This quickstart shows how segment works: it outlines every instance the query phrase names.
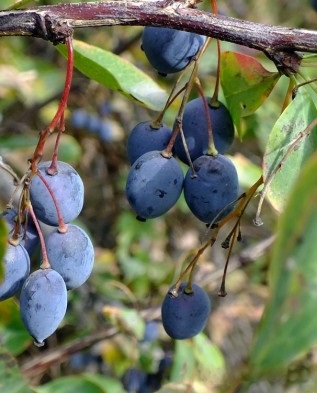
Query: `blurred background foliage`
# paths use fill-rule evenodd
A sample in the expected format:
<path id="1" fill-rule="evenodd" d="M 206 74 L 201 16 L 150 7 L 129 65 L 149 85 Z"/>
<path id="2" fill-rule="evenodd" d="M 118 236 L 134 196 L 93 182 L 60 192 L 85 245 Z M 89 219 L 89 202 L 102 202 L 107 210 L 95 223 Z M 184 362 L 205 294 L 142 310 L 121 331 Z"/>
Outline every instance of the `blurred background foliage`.
<path id="1" fill-rule="evenodd" d="M 85 186 L 85 206 L 78 222 L 90 233 L 96 250 L 95 266 L 91 277 L 85 285 L 69 294 L 68 312 L 60 329 L 49 339 L 44 349 L 34 347 L 20 320 L 17 301 L 13 299 L 0 303 L 0 359 L 9 360 L 0 366 L 0 386 L 2 392 L 77 393 L 111 392 L 162 393 L 190 392 L 205 393 L 234 391 L 234 384 L 243 378 L 254 334 L 269 294 L 267 274 L 278 215 L 267 202 L 261 215 L 265 225 L 258 227 L 252 225 L 258 201 L 251 202 L 242 221 L 242 241 L 235 246 L 229 269 L 227 285 L 228 296 L 222 299 L 217 296 L 226 255 L 220 244 L 227 234 L 224 230 L 215 246 L 201 257 L 195 280 L 208 291 L 213 303 L 212 313 L 205 332 L 191 340 L 174 342 L 164 333 L 160 321 L 160 304 L 170 285 L 174 282 L 194 248 L 199 246 L 206 233 L 206 227 L 192 216 L 182 199 L 166 216 L 145 223 L 137 221 L 125 198 L 124 191 L 125 181 L 129 168 L 124 144 L 130 131 L 137 122 L 153 119 L 157 112 L 142 107 L 75 71 L 66 118 L 66 130 L 60 150 L 60 159 L 71 163 L 82 176 Z M 62 91 L 65 72 L 65 59 L 51 44 L 38 39 L 2 36 L 0 50 L 0 155 L 19 175 L 23 174 L 36 143 L 38 133 L 52 118 Z M 230 153 L 238 168 L 242 191 L 250 186 L 261 172 L 261 163 L 268 136 L 281 111 L 288 83 L 287 78 L 282 76 L 268 100 L 252 115 L 243 119 L 244 140 L 236 139 Z M 260 3 L 252 0 L 219 0 L 219 10 L 225 15 L 257 22 L 316 29 L 316 14 L 309 0 L 264 0 Z M 140 48 L 141 27 L 118 27 L 76 29 L 75 38 L 118 54 L 152 77 L 163 90 L 169 92 L 176 76 L 161 78 L 152 70 Z M 317 385 L 314 374 L 317 364 L 316 351 L 311 347 L 308 353 L 272 379 L 249 381 L 245 391 L 258 393 L 279 392 L 313 392 Z M 216 45 L 212 42 L 201 63 L 199 73 L 206 95 L 212 95 L 214 87 L 216 64 Z M 0 210 L 4 209 L 13 190 L 12 179 L 0 172 Z M 269 71 L 275 71 L 274 66 L 261 53 L 224 42 L 221 49 L 237 51 L 255 56 Z M 180 103 L 176 100 L 163 120 L 172 127 Z M 60 3 L 56 0 L 45 1 L 30 1 L 28 6 Z M 33 257 L 33 270 L 39 267 L 39 256 L 37 252 Z M 2 0 L 1 9 L 12 6 L 13 0 Z M 47 159 L 52 153 L 53 141 L 47 144 Z M 204 1 L 200 7 L 209 10 L 209 1 Z M 85 127 L 80 126 L 80 118 L 85 118 Z"/>

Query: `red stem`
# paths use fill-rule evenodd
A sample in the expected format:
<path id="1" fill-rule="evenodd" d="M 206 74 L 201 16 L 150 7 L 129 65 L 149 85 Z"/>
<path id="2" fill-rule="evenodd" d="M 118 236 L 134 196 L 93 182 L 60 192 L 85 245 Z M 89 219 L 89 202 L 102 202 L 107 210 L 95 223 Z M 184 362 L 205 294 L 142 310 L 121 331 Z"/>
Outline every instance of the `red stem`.
<path id="1" fill-rule="evenodd" d="M 28 205 L 28 210 L 31 216 L 35 226 L 38 233 L 39 238 L 41 247 L 42 255 L 42 262 L 40 267 L 43 269 L 47 269 L 51 268 L 48 258 L 47 254 L 46 247 L 43 234 L 35 214 L 32 206 L 30 202 Z"/>
<path id="2" fill-rule="evenodd" d="M 196 78 L 196 86 L 203 101 L 205 114 L 206 119 L 207 123 L 208 139 L 208 154 L 215 155 L 215 157 L 218 153 L 214 143 L 213 133 L 212 129 L 212 125 L 210 116 L 208 103 L 205 95 L 199 80 L 200 79 Z"/>
<path id="3" fill-rule="evenodd" d="M 48 169 L 47 168 L 47 173 L 50 175 L 56 175 L 58 171 L 57 163 L 58 157 L 58 153 L 60 141 L 63 131 L 64 133 L 65 128 L 64 113 L 63 113 L 60 121 L 58 133 L 56 138 L 54 150 L 51 163 Z"/>
<path id="4" fill-rule="evenodd" d="M 59 205 L 56 199 L 54 194 L 45 178 L 43 176 L 39 170 L 37 173 L 37 174 L 47 189 L 52 199 L 55 206 L 58 219 L 58 223 L 59 223 L 58 227 L 58 231 L 61 233 L 65 233 L 67 230 L 67 226 L 64 221 L 63 219 Z"/>
<path id="5" fill-rule="evenodd" d="M 60 121 L 64 113 L 67 106 L 67 103 L 71 86 L 72 78 L 73 74 L 74 56 L 72 40 L 72 37 L 66 37 L 67 55 L 67 67 L 66 76 L 63 94 L 61 99 L 59 105 L 58 109 L 54 117 L 48 127 L 49 132 L 52 133 L 55 129 Z"/>
<path id="6" fill-rule="evenodd" d="M 217 68 L 216 81 L 214 93 L 211 99 L 211 103 L 215 106 L 218 102 L 219 89 L 220 79 L 220 67 L 221 51 L 220 42 L 218 38 L 217 41 Z M 215 0 L 211 0 L 211 4 L 212 12 L 217 15 L 218 14 L 218 10 L 217 1 Z"/>
<path id="7" fill-rule="evenodd" d="M 32 158 L 30 161 L 31 163 L 31 170 L 34 175 L 37 171 L 37 165 L 42 158 L 46 141 L 48 137 L 52 134 L 59 123 L 62 129 L 64 113 L 66 108 L 70 90 L 73 73 L 74 56 L 73 49 L 72 41 L 72 37 L 67 37 L 66 40 L 67 52 L 68 56 L 67 61 L 67 68 L 65 81 L 63 93 L 56 113 L 53 119 L 48 126 L 48 127 L 40 132 L 40 136 Z"/>
<path id="8" fill-rule="evenodd" d="M 211 99 L 211 105 L 214 106 L 218 107 L 219 105 L 218 97 L 219 93 L 220 79 L 221 59 L 221 47 L 220 42 L 217 38 L 217 64 L 216 81 L 215 86 L 214 93 Z"/>
<path id="9" fill-rule="evenodd" d="M 211 0 L 211 5 L 212 11 L 214 14 L 218 14 L 218 10 L 217 1 L 215 0 Z"/>
<path id="10" fill-rule="evenodd" d="M 179 95 L 187 88 L 187 84 L 186 84 L 174 94 L 175 88 L 173 88 L 172 92 L 165 105 L 165 106 L 162 111 L 153 123 L 154 126 L 158 125 L 160 126 L 162 122 L 162 120 L 167 110 L 172 104 Z"/>

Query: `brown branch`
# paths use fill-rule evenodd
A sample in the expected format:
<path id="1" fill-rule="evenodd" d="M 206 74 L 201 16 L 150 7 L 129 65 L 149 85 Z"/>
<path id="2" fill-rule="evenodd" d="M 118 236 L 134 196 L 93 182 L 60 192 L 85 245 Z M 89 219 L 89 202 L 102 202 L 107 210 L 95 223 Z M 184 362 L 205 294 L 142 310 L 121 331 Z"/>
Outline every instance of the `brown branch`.
<path id="1" fill-rule="evenodd" d="M 38 355 L 21 366 L 21 370 L 24 376 L 28 378 L 33 378 L 38 376 L 44 373 L 48 368 L 53 366 L 57 364 L 60 364 L 68 360 L 70 356 L 85 349 L 86 349 L 103 340 L 110 339 L 120 332 L 114 327 L 110 327 L 97 333 L 81 338 L 57 348 L 54 348 L 44 353 Z"/>
<path id="2" fill-rule="evenodd" d="M 42 352 L 32 359 L 28 359 L 25 363 L 21 365 L 21 370 L 24 376 L 28 378 L 34 378 L 44 373 L 48 368 L 66 361 L 70 358 L 71 355 L 91 347 L 101 341 L 113 338 L 113 337 L 121 332 L 115 326 L 110 326 L 104 328 L 104 329 L 87 336 L 75 340 L 55 348 L 53 348 L 48 351 Z M 141 316 L 147 321 L 155 320 L 160 318 L 160 309 L 157 307 L 140 311 Z"/>
<path id="3" fill-rule="evenodd" d="M 177 29 L 194 32 L 222 40 L 242 45 L 262 51 L 275 63 L 279 70 L 288 75 L 297 71 L 300 64 L 301 57 L 297 52 L 304 52 L 317 53 L 317 31 L 290 28 L 256 23 L 214 14 L 199 10 L 193 7 L 194 0 L 180 0 L 176 1 L 168 0 L 118 0 L 114 1 L 61 4 L 49 6 L 43 6 L 25 10 L 7 11 L 0 11 L 0 36 L 18 35 L 38 37 L 56 43 L 65 42 L 66 37 L 72 34 L 73 29 L 87 27 L 125 25 L 133 25 L 144 26 L 149 25 L 173 27 Z"/>

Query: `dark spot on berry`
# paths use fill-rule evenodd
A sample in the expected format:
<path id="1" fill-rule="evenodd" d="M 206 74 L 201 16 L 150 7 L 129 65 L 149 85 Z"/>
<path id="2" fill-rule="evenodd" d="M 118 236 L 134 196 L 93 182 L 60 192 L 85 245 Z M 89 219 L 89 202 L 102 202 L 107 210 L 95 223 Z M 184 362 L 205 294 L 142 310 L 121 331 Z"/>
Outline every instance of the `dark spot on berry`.
<path id="1" fill-rule="evenodd" d="M 158 189 L 157 189 L 155 193 L 159 198 L 164 198 L 164 197 L 167 193 L 165 191 Z"/>

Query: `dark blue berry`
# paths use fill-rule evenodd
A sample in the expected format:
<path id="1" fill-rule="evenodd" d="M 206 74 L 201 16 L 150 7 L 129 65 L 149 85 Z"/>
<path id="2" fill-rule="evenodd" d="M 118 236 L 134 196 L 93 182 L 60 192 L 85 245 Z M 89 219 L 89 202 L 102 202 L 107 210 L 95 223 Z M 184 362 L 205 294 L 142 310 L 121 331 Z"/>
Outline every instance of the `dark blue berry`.
<path id="1" fill-rule="evenodd" d="M 31 217 L 24 213 L 22 218 L 21 216 L 21 225 L 19 235 L 19 240 L 20 244 L 24 247 L 30 256 L 32 256 L 36 249 L 39 244 L 39 236 L 33 221 Z M 18 214 L 16 209 L 7 209 L 2 215 L 9 227 L 9 236 L 12 236 L 16 225 L 18 220 Z"/>
<path id="2" fill-rule="evenodd" d="M 99 107 L 99 112 L 101 116 L 106 116 L 110 114 L 113 110 L 112 104 L 111 103 L 107 101 L 107 102 L 102 103 Z"/>
<path id="3" fill-rule="evenodd" d="M 100 139 L 105 142 L 109 142 L 113 141 L 113 137 L 114 137 L 113 133 L 112 126 L 111 122 L 106 120 L 101 120 L 100 123 L 99 130 L 97 131 Z"/>
<path id="4" fill-rule="evenodd" d="M 163 326 L 166 332 L 171 338 L 178 339 L 185 339 L 190 338 L 200 333 L 204 328 L 207 322 L 211 308 L 211 302 L 206 292 L 202 288 L 195 284 L 192 284 L 192 291 L 187 293 L 187 283 L 183 282 L 180 286 L 176 297 L 168 291 L 163 301 L 161 311 Z"/>
<path id="5" fill-rule="evenodd" d="M 197 218 L 206 223 L 210 223 L 214 220 L 218 221 L 232 211 L 234 206 L 232 203 L 237 199 L 239 188 L 237 172 L 234 165 L 230 159 L 220 154 L 216 156 L 205 155 L 198 158 L 193 162 L 194 175 L 190 167 L 185 177 L 184 184 L 184 194 L 186 202 L 192 212 Z"/>
<path id="6" fill-rule="evenodd" d="M 69 224 L 66 233 L 61 233 L 56 229 L 45 237 L 45 242 L 47 251 L 47 255 L 52 268 L 58 272 L 63 278 L 66 284 L 67 289 L 73 289 L 82 285 L 89 277 L 93 268 L 94 258 L 94 249 L 91 241 L 86 233 L 82 229 L 75 225 Z"/>
<path id="7" fill-rule="evenodd" d="M 146 374 L 142 371 L 132 367 L 127 370 L 122 377 L 122 382 L 124 387 L 127 392 L 136 393 L 134 392 L 139 392 L 141 388 L 142 388 L 146 381 Z"/>
<path id="8" fill-rule="evenodd" d="M 126 184 L 126 196 L 131 206 L 141 219 L 146 219 L 158 217 L 167 212 L 177 201 L 181 193 L 183 185 L 183 173 L 181 167 L 174 157 L 168 158 L 163 157 L 159 151 L 153 151 L 144 154 L 135 161 L 130 170 Z"/>
<path id="9" fill-rule="evenodd" d="M 98 115 L 94 114 L 89 114 L 88 117 L 86 125 L 86 129 L 91 132 L 94 133 L 98 134 L 98 132 L 99 132 L 102 120 L 101 119 Z"/>
<path id="10" fill-rule="evenodd" d="M 146 323 L 145 328 L 143 340 L 145 342 L 150 342 L 154 341 L 158 338 L 159 334 L 159 326 L 158 322 L 154 321 L 150 321 Z"/>
<path id="11" fill-rule="evenodd" d="M 165 149 L 171 137 L 172 133 L 170 128 L 163 124 L 158 128 L 153 128 L 152 122 L 146 121 L 138 124 L 133 128 L 129 135 L 127 142 L 127 151 L 129 162 L 132 164 L 142 155 L 147 152 L 156 150 L 160 151 Z"/>
<path id="12" fill-rule="evenodd" d="M 48 184 L 58 204 L 65 223 L 68 223 L 76 218 L 82 210 L 84 197 L 84 185 L 79 175 L 72 166 L 64 162 L 58 161 L 57 167 L 58 173 L 54 175 L 47 174 L 47 170 L 50 166 L 50 162 L 44 162 L 39 164 L 38 169 Z M 30 196 L 33 208 L 38 219 L 46 224 L 54 226 L 58 226 L 58 218 L 56 209 L 52 197 L 47 188 L 39 176 L 36 175 L 32 180 L 30 188 Z"/>
<path id="13" fill-rule="evenodd" d="M 71 117 L 70 122 L 71 120 L 71 125 L 75 128 L 86 128 L 88 122 L 89 116 L 89 115 L 86 110 L 82 109 L 78 109 L 73 111 Z"/>
<path id="14" fill-rule="evenodd" d="M 5 274 L 3 279 L 0 284 L 0 301 L 5 300 L 13 296 L 20 291 L 24 282 L 28 276 L 30 272 L 30 261 L 28 253 L 22 245 L 12 246 L 14 245 L 9 244 L 6 251 L 4 258 L 4 264 Z"/>
<path id="15" fill-rule="evenodd" d="M 36 341 L 37 345 L 43 345 L 43 341 L 52 334 L 53 334 L 65 316 L 67 305 L 67 291 L 65 283 L 60 274 L 54 270 L 50 269 L 40 269 L 33 272 L 25 281 L 22 288 L 20 298 L 20 311 L 22 320 L 26 328 L 30 334 Z"/>
<path id="16" fill-rule="evenodd" d="M 174 73 L 182 70 L 188 66 L 192 59 L 197 53 L 202 46 L 205 40 L 205 37 L 194 33 L 162 27 L 151 27 L 149 26 L 144 28 L 142 39 L 142 47 L 150 63 L 160 74 L 164 75 Z"/>
<path id="17" fill-rule="evenodd" d="M 209 142 L 207 116 L 209 116 L 211 123 L 215 147 L 220 154 L 226 153 L 232 144 L 234 139 L 234 125 L 230 114 L 225 105 L 219 102 L 219 106 L 212 106 L 208 103 L 208 113 L 206 113 L 203 99 L 200 97 L 188 102 L 185 108 L 182 122 L 182 126 L 187 145 L 192 162 L 197 158 L 207 153 Z M 175 153 L 184 163 L 188 164 L 188 161 L 180 133 L 176 139 L 174 146 Z M 211 99 L 207 97 L 207 102 Z"/>
<path id="18" fill-rule="evenodd" d="M 104 365 L 104 364 L 100 355 L 94 354 L 87 352 L 77 352 L 70 356 L 69 360 L 69 364 L 71 368 L 77 372 L 84 372 L 89 368 L 93 368 L 94 370 L 98 369 L 99 371 L 100 366 Z"/>

